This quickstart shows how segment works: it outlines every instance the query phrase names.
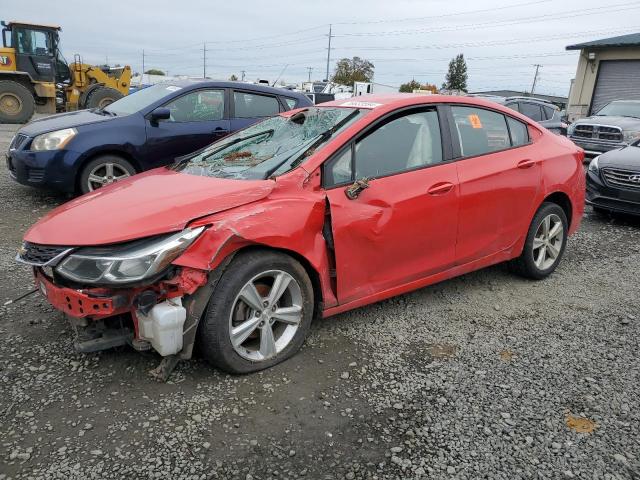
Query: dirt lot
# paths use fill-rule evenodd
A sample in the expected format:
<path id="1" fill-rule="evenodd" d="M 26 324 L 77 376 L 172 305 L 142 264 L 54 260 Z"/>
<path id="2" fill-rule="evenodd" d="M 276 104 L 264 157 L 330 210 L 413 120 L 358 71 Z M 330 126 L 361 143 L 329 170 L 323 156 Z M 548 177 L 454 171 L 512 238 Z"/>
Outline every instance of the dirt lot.
<path id="1" fill-rule="evenodd" d="M 145 373 L 158 364 L 159 357 L 124 349 L 86 356 L 73 352 L 69 326 L 39 295 L 0 309 L 0 480 L 12 478 L 218 478 L 259 479 L 276 478 L 351 479 L 358 478 L 511 479 L 640 479 L 640 288 L 640 221 L 627 218 L 602 218 L 587 211 L 581 231 L 570 239 L 565 259 L 553 277 L 541 282 L 524 281 L 498 266 L 316 323 L 301 354 L 270 371 L 243 377 L 224 375 L 198 360 L 181 364 L 168 384 L 157 384 Z M 0 286 L 0 304 L 31 289 L 30 271 L 13 260 L 24 230 L 47 211 L 65 200 L 62 196 L 32 190 L 10 181 L 3 162 L 0 168 Z M 0 151 L 5 152 L 14 127 L 0 125 Z"/>

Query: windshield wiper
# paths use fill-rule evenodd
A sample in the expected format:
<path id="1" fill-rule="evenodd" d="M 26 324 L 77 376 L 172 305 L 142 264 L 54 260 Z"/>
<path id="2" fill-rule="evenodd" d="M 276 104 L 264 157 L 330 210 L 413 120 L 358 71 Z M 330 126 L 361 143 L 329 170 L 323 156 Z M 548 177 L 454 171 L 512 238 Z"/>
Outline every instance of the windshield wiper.
<path id="1" fill-rule="evenodd" d="M 305 157 L 308 151 L 315 150 L 318 146 L 327 141 L 341 128 L 345 125 L 352 119 L 360 113 L 360 109 L 356 109 L 339 122 L 329 129 L 313 138 L 308 142 L 299 155 L 293 155 L 287 158 L 266 172 L 264 178 L 270 178 L 276 172 L 289 160 L 293 157 L 295 158 L 285 171 L 291 170 L 299 165 Z"/>
<path id="2" fill-rule="evenodd" d="M 210 157 L 231 146 L 258 136 L 267 135 L 272 136 L 274 132 L 274 129 L 269 129 L 254 134 L 236 138 L 228 142 L 211 152 L 203 156 L 201 160 L 203 161 Z M 178 157 L 175 162 L 167 167 L 172 170 L 177 170 L 202 152 L 199 151 L 194 154 L 183 157 Z"/>

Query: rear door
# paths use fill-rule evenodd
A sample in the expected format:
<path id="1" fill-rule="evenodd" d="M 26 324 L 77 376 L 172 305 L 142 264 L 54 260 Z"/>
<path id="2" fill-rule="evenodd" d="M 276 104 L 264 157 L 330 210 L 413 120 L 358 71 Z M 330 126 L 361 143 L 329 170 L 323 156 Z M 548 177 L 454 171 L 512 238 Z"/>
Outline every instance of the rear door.
<path id="1" fill-rule="evenodd" d="M 512 246 L 528 229 L 541 178 L 541 154 L 530 142 L 526 124 L 516 119 L 488 109 L 457 105 L 452 105 L 450 118 L 455 153 L 461 157 L 457 164 L 460 187 L 460 209 L 456 256 L 458 264 L 465 264 L 499 252 Z"/>
<path id="2" fill-rule="evenodd" d="M 156 122 L 146 119 L 147 144 L 143 155 L 146 161 L 155 166 L 168 163 L 177 157 L 190 153 L 202 148 L 227 135 L 230 130 L 230 122 L 228 116 L 228 103 L 226 99 L 226 90 L 221 88 L 208 88 L 188 92 L 170 101 L 162 106 L 170 110 L 172 116 L 168 119 Z"/>
<path id="3" fill-rule="evenodd" d="M 444 141 L 438 113 L 435 108 L 411 110 L 396 114 L 380 122 L 325 163 L 323 171 L 323 182 L 330 206 L 336 265 L 338 301 L 343 304 L 428 276 L 451 267 L 455 260 L 455 243 L 458 219 L 458 181 L 455 163 L 450 163 L 448 132 L 444 131 Z M 355 196 L 347 197 L 346 190 L 354 181 L 368 179 L 368 187 Z"/>
<path id="4" fill-rule="evenodd" d="M 261 93 L 238 90 L 233 90 L 231 96 L 231 127 L 232 131 L 244 128 L 265 118 L 276 115 L 285 110 L 277 96 Z"/>

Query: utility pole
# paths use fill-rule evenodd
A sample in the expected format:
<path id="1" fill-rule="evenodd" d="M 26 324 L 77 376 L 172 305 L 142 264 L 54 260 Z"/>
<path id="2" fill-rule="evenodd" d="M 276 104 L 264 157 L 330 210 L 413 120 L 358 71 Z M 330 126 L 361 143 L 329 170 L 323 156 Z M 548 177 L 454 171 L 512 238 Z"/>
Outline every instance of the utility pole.
<path id="1" fill-rule="evenodd" d="M 328 39 L 327 59 L 326 70 L 326 81 L 329 81 L 330 58 L 331 50 L 332 29 L 332 25 L 330 24 Z"/>
<path id="2" fill-rule="evenodd" d="M 203 79 L 206 79 L 206 42 L 204 42 L 203 45 Z"/>
<path id="3" fill-rule="evenodd" d="M 245 75 L 246 71 L 245 70 L 241 70 L 241 81 L 245 82 L 244 81 L 245 79 Z"/>
<path id="4" fill-rule="evenodd" d="M 311 82 L 311 76 L 313 68 L 314 67 L 307 67 L 308 71 L 308 81 Z"/>
<path id="5" fill-rule="evenodd" d="M 530 94 L 533 96 L 535 89 L 538 77 L 539 72 L 539 68 L 543 66 L 539 64 L 535 64 L 536 69 L 535 72 L 532 86 Z"/>
<path id="6" fill-rule="evenodd" d="M 145 67 L 145 52 L 143 48 L 142 53 L 142 68 L 141 79 L 140 84 L 142 84 L 144 79 Z"/>

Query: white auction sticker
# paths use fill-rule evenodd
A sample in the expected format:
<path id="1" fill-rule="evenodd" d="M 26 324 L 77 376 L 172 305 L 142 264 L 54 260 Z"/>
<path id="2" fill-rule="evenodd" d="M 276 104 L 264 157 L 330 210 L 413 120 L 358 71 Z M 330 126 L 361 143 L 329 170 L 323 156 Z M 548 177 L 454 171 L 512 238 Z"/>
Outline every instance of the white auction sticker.
<path id="1" fill-rule="evenodd" d="M 382 105 L 383 104 L 378 103 L 361 101 L 349 101 L 340 105 L 342 106 L 349 107 L 370 108 L 375 108 Z"/>

